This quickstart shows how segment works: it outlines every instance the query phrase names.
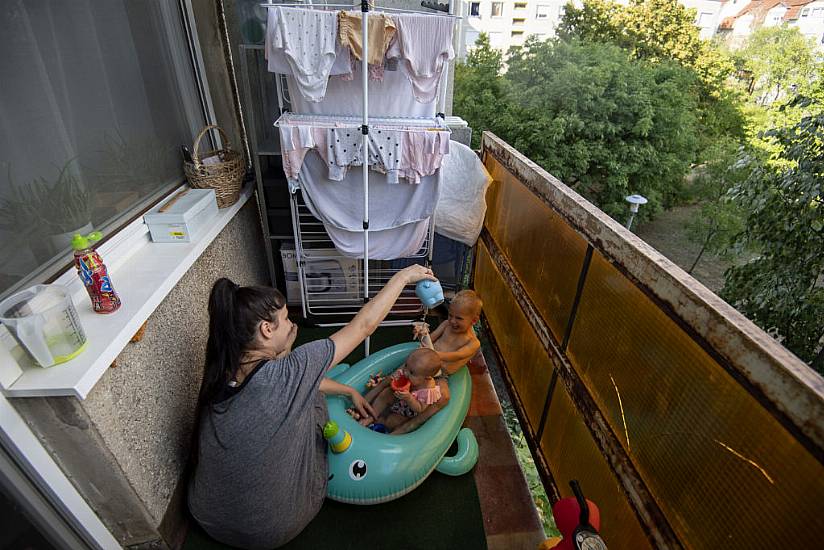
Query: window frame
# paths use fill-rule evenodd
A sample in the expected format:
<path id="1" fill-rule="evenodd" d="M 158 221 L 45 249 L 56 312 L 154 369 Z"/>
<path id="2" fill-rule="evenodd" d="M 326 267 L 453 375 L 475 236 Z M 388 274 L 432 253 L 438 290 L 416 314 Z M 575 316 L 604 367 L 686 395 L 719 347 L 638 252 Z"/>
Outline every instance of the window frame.
<path id="1" fill-rule="evenodd" d="M 499 19 L 504 17 L 505 2 L 501 1 L 493 1 L 491 4 L 490 14 L 491 18 L 495 19 Z M 494 10 L 496 4 L 500 6 L 500 11 L 498 15 L 495 15 Z"/>
<path id="2" fill-rule="evenodd" d="M 163 15 L 162 22 L 164 32 L 171 47 L 170 56 L 177 82 L 182 88 L 183 70 L 188 70 L 198 95 L 197 99 L 182 94 L 181 98 L 192 135 L 196 135 L 202 128 L 199 123 L 212 124 L 216 119 L 196 29 L 191 0 L 178 0 L 172 3 L 159 0 L 158 5 Z M 154 206 L 186 184 L 185 174 L 180 177 L 160 187 L 150 194 L 141 198 L 131 206 L 96 228 L 105 235 L 98 247 L 112 240 L 120 240 L 124 231 L 129 241 L 132 233 L 141 231 L 134 222 Z M 56 282 L 68 271 L 73 269 L 73 253 L 67 250 L 33 269 L 31 273 L 5 289 L 0 289 L 0 300 L 35 284 Z M 107 261 L 118 262 L 121 255 L 130 255 L 130 250 L 114 247 L 107 255 Z M 213 149 L 222 147 L 220 136 L 210 136 L 209 143 Z"/>
<path id="3" fill-rule="evenodd" d="M 468 16 L 471 18 L 481 18 L 481 2 L 479 1 L 477 2 L 469 2 Z M 473 7 L 477 7 L 477 13 L 473 14 L 472 9 Z"/>
<path id="4" fill-rule="evenodd" d="M 551 19 L 551 12 L 552 4 L 536 4 L 535 17 L 536 20 Z M 543 9 L 542 8 L 546 10 L 544 14 L 541 14 L 539 10 Z"/>

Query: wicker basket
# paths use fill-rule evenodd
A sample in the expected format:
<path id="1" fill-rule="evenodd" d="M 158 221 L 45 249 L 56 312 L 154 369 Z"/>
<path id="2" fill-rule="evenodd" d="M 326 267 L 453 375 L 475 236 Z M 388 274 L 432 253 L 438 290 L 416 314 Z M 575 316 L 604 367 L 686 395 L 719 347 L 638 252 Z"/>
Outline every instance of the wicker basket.
<path id="1" fill-rule="evenodd" d="M 184 162 L 184 170 L 190 185 L 196 189 L 215 189 L 218 208 L 224 208 L 230 206 L 238 200 L 245 172 L 245 163 L 241 154 L 231 149 L 227 136 L 223 130 L 216 125 L 208 125 L 201 130 L 194 141 L 192 152 L 193 162 Z M 202 155 L 199 152 L 200 141 L 210 129 L 216 129 L 221 135 L 225 148 L 217 150 L 212 150 Z M 208 160 L 213 157 L 216 162 L 204 164 L 202 159 Z"/>

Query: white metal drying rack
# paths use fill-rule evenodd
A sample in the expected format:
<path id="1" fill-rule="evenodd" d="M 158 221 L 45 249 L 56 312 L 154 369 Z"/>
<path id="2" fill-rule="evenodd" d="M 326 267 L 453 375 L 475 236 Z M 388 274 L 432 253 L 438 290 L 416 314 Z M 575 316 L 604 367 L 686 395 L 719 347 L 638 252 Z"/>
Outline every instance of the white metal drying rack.
<path id="1" fill-rule="evenodd" d="M 362 13 L 362 53 L 361 57 L 362 111 L 361 123 L 359 127 L 362 134 L 362 143 L 363 151 L 369 151 L 368 73 L 368 37 L 369 14 L 376 7 L 368 0 L 361 0 L 359 8 Z M 375 287 L 378 291 L 388 280 L 387 273 L 383 270 L 370 281 L 369 270 L 369 195 L 368 191 L 369 173 L 369 163 L 364 160 L 362 167 L 364 192 L 363 213 L 363 304 L 370 299 L 370 287 Z M 304 308 L 304 314 L 307 313 L 307 301 L 310 296 L 311 286 L 305 283 L 306 279 L 301 259 L 302 247 L 300 217 L 301 213 L 296 194 L 292 192 L 292 202 L 293 226 L 296 238 L 295 244 L 301 283 Z M 319 9 L 358 9 L 358 3 L 352 4 L 267 3 L 259 4 L 265 8 L 281 7 Z M 395 119 L 393 123 L 405 120 L 419 129 L 423 126 L 428 126 L 432 129 L 447 130 L 444 125 L 436 120 L 425 119 Z M 378 8 L 383 11 L 418 14 L 434 17 L 448 17 L 456 20 L 461 18 L 451 14 L 439 14 L 394 8 Z M 434 217 L 432 215 L 426 247 L 427 264 L 431 265 L 434 240 Z M 438 116 L 442 121 L 447 86 L 446 79 L 441 78 L 440 83 Z M 402 295 L 399 301 L 405 312 L 408 308 L 408 297 Z M 364 345 L 366 357 L 370 354 L 370 339 L 367 335 Z M 279 105 L 282 113 L 282 89 L 277 78 Z M 332 117 L 327 115 L 325 120 L 338 119 L 351 119 L 356 123 L 357 117 Z M 390 124 L 386 129 L 403 130 L 402 124 Z M 442 70 L 447 74 L 449 68 L 447 60 Z M 421 306 L 417 305 L 412 313 L 422 311 Z M 343 297 L 344 302 L 352 299 L 348 295 Z M 347 127 L 359 128 L 355 123 Z M 381 324 L 399 324 L 390 321 Z M 437 176 L 440 182 L 441 174 L 440 169 Z M 450 12 L 452 9 L 452 1 L 450 0 Z M 324 119 L 319 115 L 314 116 L 319 119 Z"/>

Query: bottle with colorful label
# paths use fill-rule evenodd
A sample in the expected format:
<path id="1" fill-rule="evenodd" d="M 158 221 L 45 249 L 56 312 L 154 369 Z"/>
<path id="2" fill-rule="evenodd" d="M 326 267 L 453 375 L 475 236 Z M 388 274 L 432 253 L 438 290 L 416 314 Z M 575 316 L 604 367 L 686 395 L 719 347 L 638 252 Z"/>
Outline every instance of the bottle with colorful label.
<path id="1" fill-rule="evenodd" d="M 96 313 L 110 313 L 116 311 L 121 305 L 120 299 L 113 287 L 105 265 L 97 252 L 92 245 L 102 238 L 101 232 L 94 232 L 85 236 L 76 233 L 72 239 L 72 247 L 74 251 L 74 263 L 79 275 L 87 290 L 91 300 L 93 308 Z"/>

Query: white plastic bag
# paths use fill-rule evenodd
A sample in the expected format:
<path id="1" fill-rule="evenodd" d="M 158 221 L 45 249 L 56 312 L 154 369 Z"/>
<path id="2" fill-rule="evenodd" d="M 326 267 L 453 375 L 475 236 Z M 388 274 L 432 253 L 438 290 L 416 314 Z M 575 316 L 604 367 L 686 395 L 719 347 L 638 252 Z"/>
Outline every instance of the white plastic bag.
<path id="1" fill-rule="evenodd" d="M 475 152 L 462 143 L 451 141 L 449 154 L 444 157 L 441 168 L 442 174 L 440 196 L 435 211 L 435 229 L 439 234 L 473 247 L 480 234 L 486 210 L 485 193 L 492 179 Z"/>

